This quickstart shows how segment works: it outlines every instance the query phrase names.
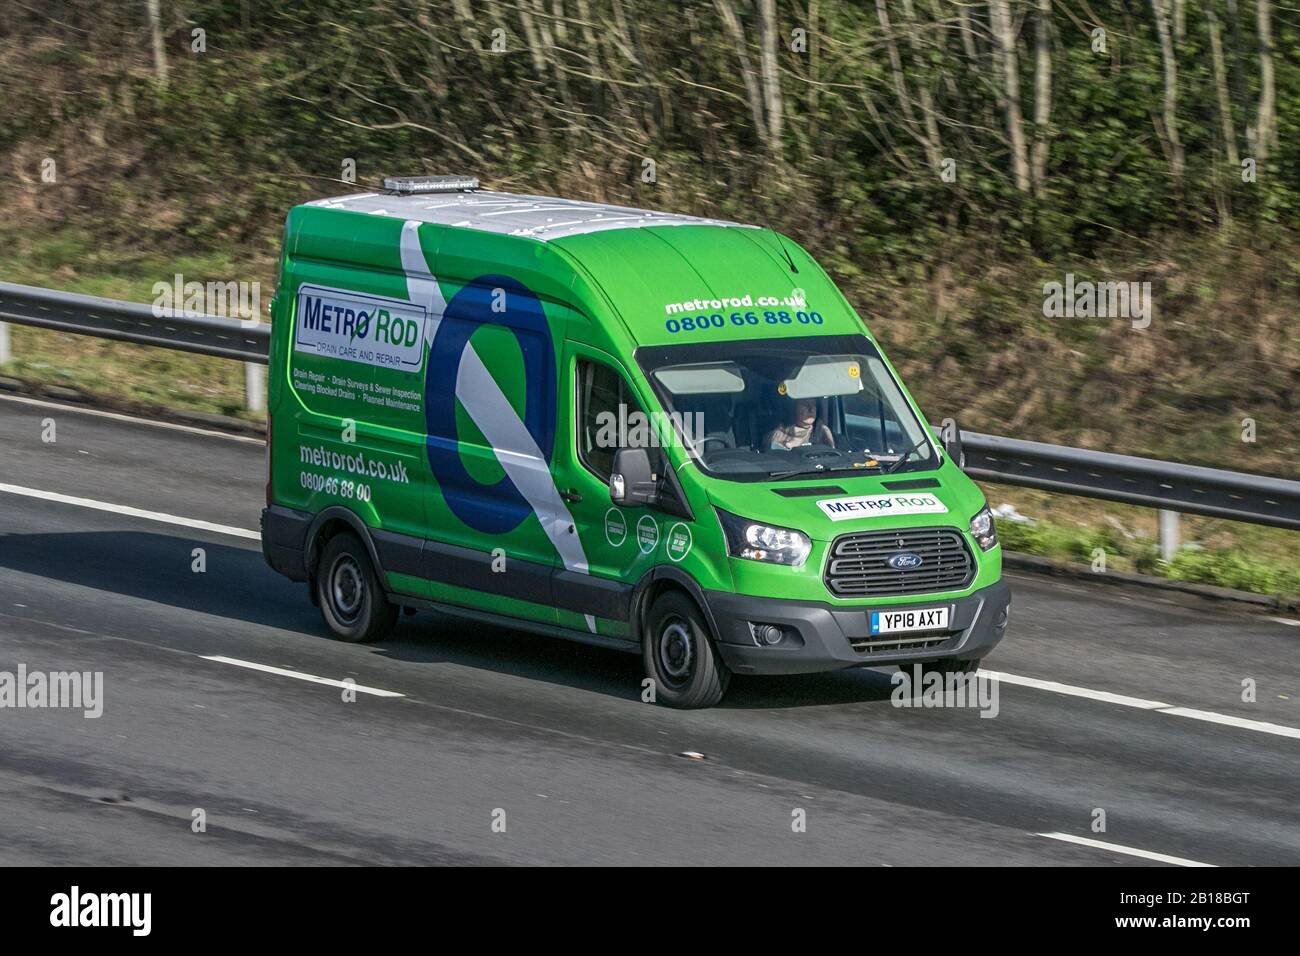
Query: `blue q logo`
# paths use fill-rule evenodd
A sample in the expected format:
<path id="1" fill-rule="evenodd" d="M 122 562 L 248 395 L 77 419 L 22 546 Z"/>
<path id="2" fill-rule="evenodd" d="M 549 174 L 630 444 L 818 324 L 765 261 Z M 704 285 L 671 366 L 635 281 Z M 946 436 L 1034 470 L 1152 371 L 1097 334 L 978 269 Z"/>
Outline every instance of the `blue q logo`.
<path id="1" fill-rule="evenodd" d="M 556 363 L 550 332 L 540 300 L 518 281 L 502 276 L 486 275 L 465 286 L 447 305 L 430 348 L 425 387 L 426 446 L 430 466 L 444 499 L 459 521 L 487 535 L 511 532 L 545 503 L 537 499 L 539 483 L 550 486 L 549 464 L 554 446 Z M 470 344 L 472 334 L 490 324 L 511 330 L 523 359 L 525 401 L 521 417 L 486 371 L 485 364 Z M 506 473 L 491 485 L 478 482 L 464 467 L 456 422 L 456 408 L 458 399 L 492 448 Z M 493 301 L 500 302 L 503 291 L 506 311 L 493 311 Z"/>
<path id="2" fill-rule="evenodd" d="M 910 552 L 900 552 L 890 557 L 886 563 L 892 568 L 896 570 L 910 570 L 919 567 L 924 563 L 924 559 L 920 555 Z"/>

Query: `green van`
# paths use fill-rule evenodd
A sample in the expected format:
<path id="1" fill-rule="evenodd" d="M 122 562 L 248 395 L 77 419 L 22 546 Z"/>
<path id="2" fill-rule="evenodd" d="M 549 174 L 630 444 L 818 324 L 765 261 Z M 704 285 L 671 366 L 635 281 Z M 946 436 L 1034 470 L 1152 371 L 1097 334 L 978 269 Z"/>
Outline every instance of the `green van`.
<path id="1" fill-rule="evenodd" d="M 978 487 L 960 469 L 959 431 L 940 444 L 865 325 L 817 263 L 795 243 L 770 229 L 596 203 L 483 191 L 472 177 L 386 179 L 385 190 L 306 203 L 288 215 L 270 350 L 267 505 L 262 518 L 264 555 L 271 567 L 308 587 L 332 632 L 346 641 L 376 641 L 392 628 L 399 610 L 428 609 L 642 653 L 649 698 L 678 708 L 719 702 L 732 674 L 788 674 L 897 663 L 945 673 L 973 669 L 1006 631 L 1009 600 L 993 518 Z"/>

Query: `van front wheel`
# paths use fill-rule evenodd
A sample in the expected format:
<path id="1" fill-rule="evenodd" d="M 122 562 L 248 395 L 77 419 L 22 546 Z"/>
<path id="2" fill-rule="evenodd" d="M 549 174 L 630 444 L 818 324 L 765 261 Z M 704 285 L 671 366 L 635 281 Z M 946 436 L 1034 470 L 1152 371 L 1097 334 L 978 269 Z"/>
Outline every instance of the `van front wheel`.
<path id="1" fill-rule="evenodd" d="M 669 592 L 656 600 L 650 609 L 642 647 L 645 672 L 655 683 L 655 700 L 673 708 L 687 709 L 708 707 L 720 702 L 730 681 L 730 672 L 716 651 L 706 623 L 693 602 L 681 593 Z"/>
<path id="2" fill-rule="evenodd" d="M 352 533 L 342 532 L 329 539 L 324 548 L 318 565 L 315 584 L 317 599 L 326 623 L 334 634 L 343 641 L 354 643 L 371 643 L 385 637 L 395 625 L 397 610 L 387 599 L 366 549 L 360 539 Z"/>

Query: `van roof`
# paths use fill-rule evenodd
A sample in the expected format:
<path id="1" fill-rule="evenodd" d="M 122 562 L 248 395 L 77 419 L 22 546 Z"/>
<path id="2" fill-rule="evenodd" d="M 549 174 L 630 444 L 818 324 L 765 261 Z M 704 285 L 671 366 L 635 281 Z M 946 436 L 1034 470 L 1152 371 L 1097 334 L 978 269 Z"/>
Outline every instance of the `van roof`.
<path id="1" fill-rule="evenodd" d="M 400 194 L 381 192 L 369 192 L 312 201 L 305 205 L 476 230 L 543 241 L 612 230 L 685 225 L 707 225 L 754 229 L 761 227 L 735 222 L 586 201 L 489 191 L 451 193 Z"/>

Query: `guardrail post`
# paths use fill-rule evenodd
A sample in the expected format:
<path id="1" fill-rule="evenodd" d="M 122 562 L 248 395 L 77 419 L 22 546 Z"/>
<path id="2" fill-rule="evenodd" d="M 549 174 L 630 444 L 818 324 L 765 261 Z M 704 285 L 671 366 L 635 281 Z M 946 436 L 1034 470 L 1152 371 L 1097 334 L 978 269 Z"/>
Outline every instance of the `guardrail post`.
<path id="1" fill-rule="evenodd" d="M 258 363 L 245 362 L 245 406 L 247 410 L 257 412 L 265 411 L 265 375 L 264 366 Z"/>
<path id="2" fill-rule="evenodd" d="M 0 322 L 0 365 L 10 362 L 12 358 L 10 339 L 10 331 L 7 323 Z"/>
<path id="3" fill-rule="evenodd" d="M 1180 547 L 1179 534 L 1179 512 L 1160 508 L 1158 512 L 1159 524 L 1159 549 L 1161 558 L 1166 562 L 1172 561 Z"/>

